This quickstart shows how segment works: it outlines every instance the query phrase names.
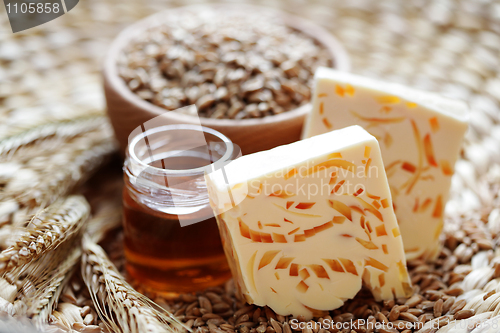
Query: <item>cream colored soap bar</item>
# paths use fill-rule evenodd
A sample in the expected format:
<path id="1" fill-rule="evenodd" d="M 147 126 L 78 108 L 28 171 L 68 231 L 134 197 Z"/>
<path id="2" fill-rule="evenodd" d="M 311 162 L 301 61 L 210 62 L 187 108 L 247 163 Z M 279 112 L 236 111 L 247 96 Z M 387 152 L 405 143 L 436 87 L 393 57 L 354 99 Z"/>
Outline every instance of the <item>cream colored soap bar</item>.
<path id="1" fill-rule="evenodd" d="M 241 157 L 223 168 L 206 176 L 212 206 L 215 211 L 224 246 L 237 286 L 248 303 L 271 307 L 278 314 L 311 317 L 342 306 L 345 300 L 354 298 L 364 282 L 378 301 L 406 296 L 411 292 L 402 242 L 381 157 L 378 141 L 359 126 L 352 126 L 291 144 Z"/>
<path id="2" fill-rule="evenodd" d="M 467 127 L 467 107 L 464 103 L 447 99 L 436 95 L 347 73 L 319 67 L 315 76 L 315 88 L 313 100 L 313 109 L 306 121 L 303 137 L 307 138 L 333 130 L 357 124 L 362 126 L 379 140 L 386 171 L 404 244 L 407 259 L 419 257 L 434 259 L 439 253 L 440 247 L 439 238 L 443 225 L 443 211 L 448 198 L 453 171 Z"/>

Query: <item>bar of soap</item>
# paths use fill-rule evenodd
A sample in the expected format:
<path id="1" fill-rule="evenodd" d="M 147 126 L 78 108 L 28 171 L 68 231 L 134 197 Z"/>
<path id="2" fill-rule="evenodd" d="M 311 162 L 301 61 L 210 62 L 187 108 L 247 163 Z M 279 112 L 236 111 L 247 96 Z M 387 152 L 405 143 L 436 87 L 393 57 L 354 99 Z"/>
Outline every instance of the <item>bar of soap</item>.
<path id="1" fill-rule="evenodd" d="M 206 175 L 209 197 L 216 216 L 226 254 L 238 289 L 248 303 L 271 307 L 277 314 L 310 317 L 323 315 L 325 311 L 337 308 L 356 295 L 364 282 L 377 301 L 407 296 L 412 290 L 407 272 L 402 240 L 393 209 L 391 196 L 377 140 L 359 126 L 352 126 L 287 145 L 241 157 L 219 170 Z"/>
<path id="2" fill-rule="evenodd" d="M 462 141 L 467 128 L 467 107 L 465 103 L 409 88 L 396 84 L 391 84 L 326 68 L 319 68 L 315 75 L 315 86 L 312 112 L 308 115 L 302 138 L 307 138 L 333 130 L 353 125 L 361 125 L 379 140 L 380 146 L 402 236 L 407 259 L 422 258 L 432 260 L 438 256 L 441 246 L 439 238 L 443 225 L 443 217 L 444 207 L 448 199 L 454 165 L 458 157 Z"/>

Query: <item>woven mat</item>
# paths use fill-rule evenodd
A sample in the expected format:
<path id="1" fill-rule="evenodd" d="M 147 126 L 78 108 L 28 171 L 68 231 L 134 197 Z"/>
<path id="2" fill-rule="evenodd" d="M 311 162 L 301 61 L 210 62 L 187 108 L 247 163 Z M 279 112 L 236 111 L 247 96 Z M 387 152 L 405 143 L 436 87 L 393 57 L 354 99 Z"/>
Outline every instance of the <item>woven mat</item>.
<path id="1" fill-rule="evenodd" d="M 500 2 L 489 0 L 415 0 L 409 1 L 351 0 L 347 1 L 319 0 L 257 0 L 244 2 L 275 7 L 313 20 L 327 28 L 344 44 L 352 59 L 352 72 L 401 83 L 468 101 L 472 111 L 470 126 L 461 160 L 457 164 L 452 186 L 452 197 L 446 209 L 448 218 L 445 230 L 448 246 L 465 266 L 469 265 L 472 256 L 481 253 L 478 247 L 470 251 L 454 248 L 452 242 L 474 243 L 474 237 L 468 233 L 468 227 L 480 228 L 497 245 L 500 228 Z M 40 119 L 94 109 L 105 110 L 99 72 L 103 56 L 111 39 L 123 28 L 141 18 L 166 8 L 187 4 L 201 3 L 199 1 L 86 0 L 81 2 L 71 12 L 47 24 L 12 35 L 5 12 L 0 13 L 0 139 Z M 498 315 L 497 303 L 493 302 L 486 307 L 474 297 L 482 293 L 498 292 L 494 273 L 474 277 L 475 270 L 485 266 L 494 271 L 493 261 L 498 250 L 489 251 L 485 265 L 472 260 L 470 278 L 464 280 L 465 299 L 477 315 L 491 311 Z M 447 235 L 456 234 L 459 228 L 465 229 L 461 238 Z"/>

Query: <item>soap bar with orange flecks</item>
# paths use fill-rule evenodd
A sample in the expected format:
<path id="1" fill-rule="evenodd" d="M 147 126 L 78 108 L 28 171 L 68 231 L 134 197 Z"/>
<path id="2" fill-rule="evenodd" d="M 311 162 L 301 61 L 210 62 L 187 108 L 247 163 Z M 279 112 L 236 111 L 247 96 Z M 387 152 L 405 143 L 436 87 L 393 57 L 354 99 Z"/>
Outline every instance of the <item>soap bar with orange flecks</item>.
<path id="1" fill-rule="evenodd" d="M 357 294 L 364 282 L 377 300 L 385 300 L 408 295 L 412 290 L 407 272 L 402 241 L 393 208 L 391 196 L 377 140 L 359 126 L 353 126 L 287 145 L 241 157 L 215 172 L 206 175 L 210 201 L 216 215 L 225 251 L 237 286 L 248 303 L 271 307 L 278 314 L 310 317 L 324 315 L 326 311 L 337 308 Z"/>
<path id="2" fill-rule="evenodd" d="M 462 141 L 467 128 L 467 107 L 465 103 L 398 85 L 320 67 L 316 72 L 312 111 L 308 116 L 303 134 L 305 138 L 352 125 L 361 125 L 379 140 L 381 150 L 403 239 L 407 260 L 419 257 L 433 260 L 440 252 L 439 238 L 443 225 L 443 211 L 448 198 L 454 166 L 459 154 Z"/>

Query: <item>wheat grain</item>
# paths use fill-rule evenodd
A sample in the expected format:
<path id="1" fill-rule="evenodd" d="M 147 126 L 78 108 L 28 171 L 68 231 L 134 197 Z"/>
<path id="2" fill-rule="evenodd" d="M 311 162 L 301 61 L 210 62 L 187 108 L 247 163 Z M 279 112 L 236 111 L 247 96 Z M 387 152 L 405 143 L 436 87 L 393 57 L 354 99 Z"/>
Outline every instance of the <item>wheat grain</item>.
<path id="1" fill-rule="evenodd" d="M 177 11 L 174 15 L 167 15 L 160 26 L 151 27 L 129 42 L 119 59 L 117 69 L 126 86 L 140 98 L 168 110 L 196 104 L 199 116 L 217 118 L 250 118 L 270 116 L 293 109 L 308 102 L 311 97 L 310 86 L 315 69 L 319 66 L 332 66 L 332 59 L 322 46 L 308 36 L 283 24 L 276 16 L 262 11 L 254 12 L 248 8 L 243 11 L 236 10 L 220 11 L 210 7 L 205 7 L 200 10 Z M 210 35 L 207 39 L 177 40 L 171 36 L 179 32 L 188 35 Z M 182 108 L 188 114 L 198 114 L 194 108 Z M 233 40 L 238 40 L 238 47 L 234 48 Z M 206 56 L 209 47 L 211 56 Z"/>
<path id="2" fill-rule="evenodd" d="M 71 331 L 75 323 L 83 323 L 83 318 L 81 318 L 80 309 L 79 307 L 73 304 L 69 303 L 61 303 L 56 311 L 53 312 L 51 322 L 62 329 L 72 332 Z"/>
<path id="3" fill-rule="evenodd" d="M 102 248 L 93 242 L 90 237 L 84 236 L 82 246 L 83 250 L 82 261 L 82 275 L 98 313 L 101 318 L 110 330 L 121 333 L 164 332 L 176 332 L 185 329 L 179 321 L 172 315 L 161 310 L 161 307 L 133 289 L 118 272 L 114 265 L 110 262 Z"/>
<path id="4" fill-rule="evenodd" d="M 85 199 L 81 196 L 75 195 L 55 203 L 34 217 L 19 239 L 16 239 L 15 244 L 0 253 L 0 273 L 4 275 L 22 267 L 26 263 L 36 260 L 45 254 L 54 249 L 70 237 L 79 231 L 88 217 L 91 209 Z"/>
<path id="5" fill-rule="evenodd" d="M 406 333 L 412 332 L 405 329 L 413 327 L 416 331 L 428 323 L 424 331 L 428 328 L 445 326 L 453 319 L 453 315 L 465 305 L 465 301 L 458 302 L 454 307 L 456 297 L 448 294 L 461 294 L 462 288 L 449 289 L 450 271 L 453 272 L 453 265 L 445 264 L 444 259 L 452 255 L 448 248 L 444 248 L 437 262 L 427 264 L 420 260 L 415 260 L 408 263 L 410 267 L 409 271 L 412 278 L 416 281 L 414 287 L 415 295 L 408 299 L 398 299 L 381 303 L 375 302 L 369 293 L 361 292 L 355 299 L 348 302 L 341 308 L 333 311 L 322 318 L 315 318 L 315 322 L 332 321 L 336 323 L 355 322 L 360 331 L 370 332 L 365 323 L 371 322 L 371 328 L 376 323 L 388 332 L 398 332 L 390 329 L 391 325 Z M 196 328 L 198 332 L 218 333 L 239 331 L 244 332 L 270 333 L 280 331 L 292 333 L 291 328 L 295 327 L 288 317 L 277 315 L 271 309 L 249 306 L 235 298 L 236 289 L 232 283 L 228 283 L 225 289 L 219 288 L 211 288 L 196 295 L 181 295 L 171 310 L 190 327 Z M 455 280 L 460 281 L 470 271 L 469 267 L 462 276 L 457 273 Z M 318 333 L 327 331 L 313 330 Z M 360 318 L 364 320 L 365 326 L 361 320 L 355 318 Z M 206 312 L 211 310 L 215 313 Z M 292 329 L 296 332 L 301 330 Z M 228 309 L 224 312 L 218 311 Z"/>

